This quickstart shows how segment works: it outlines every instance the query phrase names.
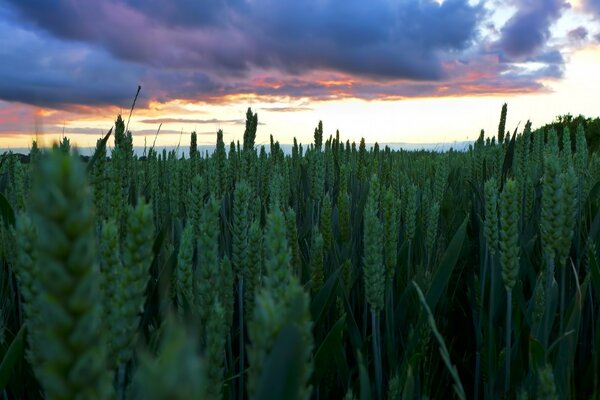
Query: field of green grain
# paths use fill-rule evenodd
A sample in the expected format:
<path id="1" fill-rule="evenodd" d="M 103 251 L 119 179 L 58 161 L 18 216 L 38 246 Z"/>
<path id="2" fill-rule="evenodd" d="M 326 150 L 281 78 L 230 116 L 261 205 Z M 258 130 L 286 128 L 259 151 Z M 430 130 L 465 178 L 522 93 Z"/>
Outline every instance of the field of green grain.
<path id="1" fill-rule="evenodd" d="M 225 146 L 222 131 L 216 134 L 216 151 L 200 154 L 193 132 L 185 157 L 148 147 L 140 157 L 133 153 L 132 138 L 120 116 L 89 160 L 79 157 L 66 138 L 51 151 L 33 145 L 27 157 L 5 152 L 0 159 L 0 386 L 3 399 L 468 399 L 599 399 L 600 391 L 600 155 L 589 147 L 585 126 L 531 130 L 531 123 L 506 134 L 504 110 L 497 135 L 482 135 L 467 151 L 409 152 L 345 142 L 337 135 L 325 138 L 321 123 L 315 128 L 313 144 L 295 145 L 288 155 L 274 139 L 268 148 L 255 146 L 257 115 L 248 110 L 243 141 Z"/>

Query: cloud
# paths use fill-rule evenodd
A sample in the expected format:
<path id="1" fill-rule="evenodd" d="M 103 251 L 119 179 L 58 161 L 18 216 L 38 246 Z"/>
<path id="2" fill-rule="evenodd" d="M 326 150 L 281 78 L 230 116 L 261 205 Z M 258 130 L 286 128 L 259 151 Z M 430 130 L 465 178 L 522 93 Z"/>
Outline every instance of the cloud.
<path id="1" fill-rule="evenodd" d="M 54 132 L 63 132 L 66 134 L 76 134 L 95 135 L 99 136 L 107 134 L 107 130 L 103 129 L 88 127 L 68 127 L 64 128 L 57 126 L 49 129 Z M 134 137 L 145 136 L 152 136 L 156 135 L 157 131 L 156 129 L 139 129 L 135 130 L 131 130 Z M 178 135 L 182 134 L 182 130 L 165 130 L 161 129 L 158 135 Z M 183 135 L 187 134 L 183 131 Z"/>
<path id="2" fill-rule="evenodd" d="M 194 98 L 198 96 L 216 95 L 223 87 L 212 80 L 204 73 L 193 71 L 168 71 L 114 58 L 104 50 L 81 43 L 69 43 L 53 37 L 45 36 L 41 33 L 23 28 L 10 21 L 0 18 L 0 36 L 12 39 L 4 41 L 0 49 L 0 57 L 4 62 L 0 63 L 0 99 L 53 108 L 67 108 L 74 105 L 85 105 L 92 106 L 115 105 L 128 109 L 134 97 L 137 84 L 141 84 L 143 89 L 137 103 L 143 107 L 151 99 L 163 102 L 176 98 Z"/>
<path id="3" fill-rule="evenodd" d="M 247 12 L 248 6 L 245 1 L 237 0 L 212 0 L 209 2 L 204 2 L 193 0 L 182 0 L 167 2 L 160 0 L 126 0 L 125 3 L 132 8 L 143 14 L 150 16 L 168 25 L 173 25 L 186 27 L 205 26 L 215 26 L 220 24 L 225 20 L 229 19 L 232 9 L 242 12 Z"/>
<path id="4" fill-rule="evenodd" d="M 25 105 L 14 105 L 8 102 L 0 101 L 0 131 L 5 131 L 14 129 L 13 125 L 14 126 L 22 126 L 22 122 L 26 120 L 34 120 L 35 111 L 32 107 Z"/>
<path id="5" fill-rule="evenodd" d="M 173 2 L 131 0 L 127 1 L 101 0 L 94 2 L 77 2 L 69 0 L 42 0 L 25 2 L 9 0 L 14 9 L 33 25 L 59 38 L 96 44 L 119 59 L 154 66 L 177 68 L 205 68 L 216 74 L 243 74 L 254 68 L 273 68 L 295 73 L 316 69 L 329 69 L 368 76 L 419 79 L 440 79 L 443 75 L 439 52 L 460 50 L 469 46 L 475 38 L 481 7 L 469 5 L 468 0 L 448 0 L 440 5 L 433 0 L 393 2 L 382 0 L 371 1 L 351 0 L 340 2 L 313 0 L 298 2 L 287 0 L 232 1 L 223 0 L 204 2 L 185 0 Z"/>
<path id="6" fill-rule="evenodd" d="M 7 38 L 0 47 L 0 57 L 3 61 L 0 65 L 0 99 L 44 106 L 67 104 L 107 105 L 108 104 L 125 106 L 133 100 L 135 85 L 142 70 L 137 66 L 124 63 L 106 56 L 102 50 L 94 50 L 85 45 L 67 44 L 53 38 L 42 38 L 34 33 L 14 25 L 4 20 L 0 20 L 0 36 Z"/>
<path id="7" fill-rule="evenodd" d="M 287 107 L 264 107 L 260 109 L 266 111 L 271 112 L 294 112 L 311 111 L 314 109 L 310 107 L 300 106 L 291 106 Z"/>
<path id="8" fill-rule="evenodd" d="M 588 36 L 589 32 L 588 31 L 585 27 L 581 26 L 580 26 L 570 31 L 569 31 L 567 35 L 570 41 L 575 42 L 581 42 L 586 40 Z"/>
<path id="9" fill-rule="evenodd" d="M 433 0 L 384 0 L 335 2 L 331 0 L 214 0 L 207 2 L 192 0 L 98 0 L 94 2 L 67 0 L 6 0 L 0 4 L 0 36 L 12 38 L 0 48 L 0 99 L 58 109 L 95 108 L 111 105 L 129 109 L 138 83 L 142 86 L 139 108 L 176 100 L 215 103 L 261 99 L 298 104 L 300 99 L 326 100 L 353 97 L 368 99 L 526 92 L 544 90 L 539 80 L 561 77 L 564 63 L 560 48 L 548 47 L 549 27 L 559 16 L 565 4 L 562 0 L 513 0 L 519 8 L 514 16 L 497 32 L 481 1 L 478 6 L 467 0 L 446 0 L 440 4 Z M 240 124 L 242 120 L 190 119 L 145 119 L 144 123 L 215 124 Z M 306 107 L 274 106 L 263 110 L 275 112 L 307 111 Z M 535 70 L 514 67 L 515 62 L 544 64 Z M 497 43 L 488 38 L 502 36 Z"/>
<path id="10" fill-rule="evenodd" d="M 565 63 L 564 57 L 562 55 L 559 50 L 555 49 L 546 48 L 544 51 L 534 56 L 527 58 L 526 61 L 531 62 L 542 63 L 556 65 L 561 65 Z"/>
<path id="11" fill-rule="evenodd" d="M 560 17 L 563 10 L 570 6 L 563 0 L 518 0 L 518 10 L 506 23 L 501 29 L 501 37 L 499 44 L 507 57 L 513 59 L 519 59 L 531 56 L 543 49 L 550 37 L 550 25 Z"/>
<path id="12" fill-rule="evenodd" d="M 211 119 L 196 119 L 174 118 L 151 118 L 149 119 L 144 119 L 139 121 L 140 123 L 151 124 L 166 124 L 170 123 L 193 124 L 237 124 L 235 125 L 245 124 L 245 120 L 237 119 L 233 119 L 225 120 L 213 118 Z"/>
<path id="13" fill-rule="evenodd" d="M 584 7 L 591 12 L 597 16 L 600 17 L 600 0 L 584 0 Z"/>

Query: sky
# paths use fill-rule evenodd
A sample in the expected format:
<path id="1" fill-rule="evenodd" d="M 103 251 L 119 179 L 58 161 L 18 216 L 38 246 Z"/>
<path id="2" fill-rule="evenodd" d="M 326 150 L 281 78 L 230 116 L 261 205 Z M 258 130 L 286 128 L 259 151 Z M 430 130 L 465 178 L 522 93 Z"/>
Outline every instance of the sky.
<path id="1" fill-rule="evenodd" d="M 223 129 L 225 142 L 242 140 L 247 107 L 258 113 L 257 144 L 268 143 L 271 133 L 280 143 L 312 142 L 314 127 L 322 119 L 326 138 L 339 130 L 342 140 L 388 143 L 444 143 L 476 139 L 483 128 L 488 136 L 496 135 L 501 105 L 508 102 L 507 129 L 523 126 L 529 118 L 537 127 L 564 113 L 600 116 L 600 0 L 209 0 L 0 0 L 0 149 L 28 147 L 34 139 L 47 146 L 65 134 L 80 147 L 89 148 L 112 126 L 119 112 L 127 119 L 138 85 L 142 88 L 128 127 L 134 134 L 134 144 L 188 145 L 190 132 L 197 131 L 199 144 L 215 143 L 217 129 Z"/>

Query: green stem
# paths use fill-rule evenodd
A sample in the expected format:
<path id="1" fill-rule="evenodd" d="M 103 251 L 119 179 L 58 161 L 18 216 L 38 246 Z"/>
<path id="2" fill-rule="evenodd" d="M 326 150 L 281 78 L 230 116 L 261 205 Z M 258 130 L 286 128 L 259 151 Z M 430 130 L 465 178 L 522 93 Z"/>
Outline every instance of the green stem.
<path id="1" fill-rule="evenodd" d="M 507 289 L 507 303 L 506 326 L 506 347 L 505 354 L 506 360 L 505 383 L 505 392 L 506 398 L 509 398 L 510 384 L 511 353 L 512 315 L 512 289 Z"/>
<path id="2" fill-rule="evenodd" d="M 385 322 L 386 344 L 386 350 L 390 348 L 387 344 L 390 344 L 390 340 L 393 340 L 394 324 L 394 304 L 393 293 L 394 293 L 392 285 L 393 280 L 390 280 L 388 285 L 387 296 L 388 297 L 387 304 L 385 310 Z M 389 363 L 393 361 L 392 359 L 388 358 Z M 389 355 L 389 351 L 385 353 Z"/>
<path id="3" fill-rule="evenodd" d="M 366 340 L 367 335 L 368 315 L 368 307 L 367 303 L 366 296 L 362 296 L 363 298 L 363 321 L 365 322 L 362 327 L 362 332 L 364 340 Z"/>
<path id="4" fill-rule="evenodd" d="M 487 277 L 488 263 L 488 249 L 486 248 L 484 252 L 484 262 L 482 276 L 480 283 L 480 307 L 477 325 L 477 336 L 476 334 L 477 342 L 476 365 L 475 370 L 474 395 L 475 400 L 479 399 L 479 389 L 481 365 L 480 365 L 482 341 L 482 331 L 484 306 L 486 281 Z"/>
<path id="5" fill-rule="evenodd" d="M 117 373 L 117 400 L 121 400 L 125 399 L 125 384 L 126 384 L 125 380 L 126 374 L 126 363 L 123 363 L 119 365 Z"/>
<path id="6" fill-rule="evenodd" d="M 565 272 L 566 270 L 566 266 L 564 265 L 560 268 L 561 270 L 561 286 L 560 291 L 561 289 L 560 298 L 560 329 L 559 334 L 562 335 L 563 331 L 563 325 L 564 321 L 563 317 L 564 313 L 565 289 L 565 282 L 566 276 Z"/>
<path id="7" fill-rule="evenodd" d="M 493 332 L 494 334 L 494 310 L 495 288 L 495 282 L 494 259 L 490 256 L 490 290 L 488 320 L 488 333 L 489 337 L 487 341 L 488 345 L 488 366 L 489 386 L 490 396 L 493 397 L 494 391 L 494 363 L 493 358 L 494 354 L 492 345 L 494 337 Z"/>
<path id="8" fill-rule="evenodd" d="M 233 353 L 232 339 L 233 340 L 231 333 L 227 335 L 227 340 L 226 361 L 226 370 L 228 371 L 232 371 L 231 374 L 235 373 L 235 364 Z M 235 391 L 230 389 L 228 391 L 229 395 L 229 399 L 232 400 L 235 393 Z"/>
<path id="9" fill-rule="evenodd" d="M 478 400 L 479 396 L 479 387 L 480 371 L 481 365 L 480 367 L 481 359 L 481 352 L 477 349 L 476 356 L 476 363 L 475 361 L 476 375 L 474 385 L 474 400 Z"/>
<path id="10" fill-rule="evenodd" d="M 590 321 L 597 321 L 590 323 L 591 337 L 596 338 L 600 327 L 600 310 L 598 313 L 598 318 L 595 318 L 596 308 L 594 302 L 594 297 L 593 290 L 590 285 L 587 292 L 589 297 L 590 306 L 589 315 Z M 598 376 L 600 371 L 599 366 L 600 357 L 594 357 L 593 361 L 594 381 L 593 385 L 594 393 L 598 393 Z"/>
<path id="11" fill-rule="evenodd" d="M 239 340 L 240 353 L 239 368 L 239 379 L 238 398 L 241 400 L 244 398 L 244 369 L 245 365 L 244 338 L 244 286 L 243 277 L 244 276 L 240 275 L 239 280 L 238 300 L 239 310 L 239 325 L 240 329 Z"/>
<path id="12" fill-rule="evenodd" d="M 381 400 L 382 398 L 382 379 L 381 352 L 379 333 L 379 319 L 376 311 L 371 310 L 372 328 L 373 332 L 372 336 L 373 340 L 373 348 L 375 369 L 376 391 L 376 399 Z"/>
<path id="13" fill-rule="evenodd" d="M 599 381 L 598 377 L 600 374 L 600 357 L 594 357 L 594 369 L 593 367 L 594 375 L 594 383 L 593 385 L 594 389 L 594 393 L 598 393 Z M 597 314 L 596 323 L 596 331 L 594 332 L 594 328 L 592 322 L 592 332 L 595 333 L 591 336 L 596 338 L 600 329 L 600 309 Z M 590 320 L 594 320 L 593 310 L 593 305 L 591 311 L 592 315 Z M 591 287 L 590 288 L 590 298 L 593 298 Z M 594 303 L 591 301 L 592 305 Z"/>
<path id="14" fill-rule="evenodd" d="M 548 351 L 548 344 L 550 340 L 550 336 L 552 325 L 552 321 L 553 317 L 551 314 L 551 299 L 552 285 L 554 274 L 554 260 L 553 256 L 547 254 L 546 257 L 547 261 L 546 272 L 546 284 L 545 293 L 546 291 L 545 300 L 545 307 L 544 334 L 544 348 Z"/>
<path id="15" fill-rule="evenodd" d="M 406 284 L 407 286 L 411 279 L 411 265 L 412 265 L 411 261 L 412 241 L 410 238 L 408 241 L 408 253 L 407 262 L 408 264 L 406 269 L 407 273 L 406 282 Z"/>
<path id="16" fill-rule="evenodd" d="M 519 218 L 520 225 L 520 232 L 524 231 L 525 219 L 526 192 L 527 188 L 526 183 L 526 179 L 524 178 L 523 177 L 520 186 L 520 195 L 521 193 L 520 200 L 521 207 L 520 214 L 520 220 Z"/>

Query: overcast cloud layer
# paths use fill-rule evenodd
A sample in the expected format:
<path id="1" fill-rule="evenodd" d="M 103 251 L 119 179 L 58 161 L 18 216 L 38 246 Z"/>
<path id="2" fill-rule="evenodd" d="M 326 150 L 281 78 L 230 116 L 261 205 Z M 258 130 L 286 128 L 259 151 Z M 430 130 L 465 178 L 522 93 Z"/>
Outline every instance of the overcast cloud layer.
<path id="1" fill-rule="evenodd" d="M 229 95 L 254 94 L 262 96 L 303 97 L 322 99 L 354 97 L 365 99 L 523 92 L 544 90 L 539 80 L 550 78 L 560 79 L 565 62 L 560 45 L 551 42 L 551 27 L 570 6 L 565 0 L 513 0 L 510 4 L 517 10 L 503 26 L 495 26 L 491 19 L 491 5 L 460 0 L 447 0 L 440 3 L 430 0 L 305 0 L 216 0 L 205 2 L 194 0 L 163 1 L 159 0 L 0 0 L 0 36 L 4 42 L 0 48 L 0 99 L 54 108 L 109 105 L 128 106 L 138 84 L 143 86 L 141 102 L 185 99 L 217 102 L 226 101 Z M 593 40 L 598 33 L 597 26 L 575 26 L 564 38 L 565 45 Z M 584 9 L 600 18 L 600 0 L 585 0 Z M 534 70 L 523 68 L 523 63 L 535 63 L 542 66 Z"/>

